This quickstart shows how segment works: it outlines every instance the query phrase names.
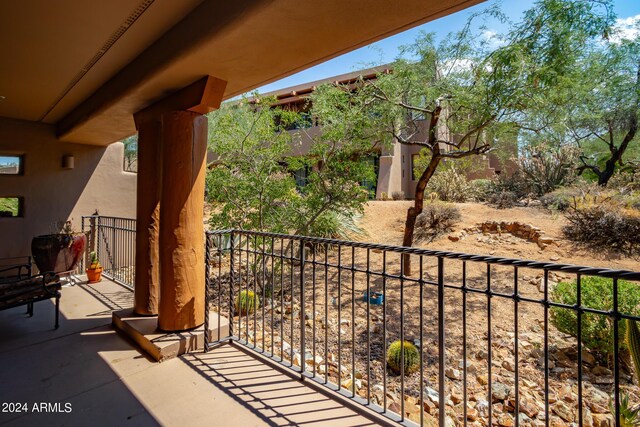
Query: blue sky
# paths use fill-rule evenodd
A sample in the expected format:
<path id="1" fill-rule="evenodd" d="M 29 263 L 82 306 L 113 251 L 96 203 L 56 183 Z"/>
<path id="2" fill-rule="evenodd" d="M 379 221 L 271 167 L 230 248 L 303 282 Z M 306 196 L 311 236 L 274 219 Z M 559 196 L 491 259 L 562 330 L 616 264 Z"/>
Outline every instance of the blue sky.
<path id="1" fill-rule="evenodd" d="M 398 54 L 398 47 L 412 43 L 420 31 L 436 33 L 438 39 L 444 37 L 450 32 L 462 28 L 471 13 L 480 11 L 493 4 L 499 3 L 496 1 L 488 1 L 454 14 L 425 24 L 338 57 L 288 77 L 259 88 L 258 92 L 263 93 L 362 69 L 370 66 L 392 62 Z M 501 2 L 503 11 L 512 22 L 519 20 L 523 12 L 528 9 L 534 4 L 534 0 L 506 0 Z M 640 0 L 617 0 L 614 4 L 616 14 L 620 20 L 640 15 Z M 505 27 L 498 22 L 486 22 L 487 30 L 499 32 Z"/>

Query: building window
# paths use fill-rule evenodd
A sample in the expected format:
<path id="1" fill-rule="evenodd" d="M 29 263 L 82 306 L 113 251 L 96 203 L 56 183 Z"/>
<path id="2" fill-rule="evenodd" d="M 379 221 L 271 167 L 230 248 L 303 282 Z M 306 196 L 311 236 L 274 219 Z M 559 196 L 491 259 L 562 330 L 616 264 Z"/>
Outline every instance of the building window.
<path id="1" fill-rule="evenodd" d="M 23 197 L 0 197 L 0 217 L 23 217 Z"/>
<path id="2" fill-rule="evenodd" d="M 0 155 L 0 175 L 23 175 L 23 169 L 24 157 L 20 155 Z"/>
<path id="3" fill-rule="evenodd" d="M 309 166 L 304 166 L 304 167 L 293 171 L 293 175 L 296 183 L 296 187 L 300 190 L 306 186 L 308 182 L 308 177 L 311 171 Z"/>
<path id="4" fill-rule="evenodd" d="M 360 184 L 367 190 L 369 195 L 369 199 L 375 199 L 376 195 L 377 188 L 377 184 L 379 169 L 379 155 L 372 155 L 364 158 L 363 162 L 367 163 L 373 166 L 374 173 L 375 177 L 373 181 L 364 180 Z"/>
<path id="5" fill-rule="evenodd" d="M 419 154 L 413 154 L 411 157 L 411 172 L 412 180 L 414 181 L 418 180 L 415 169 L 417 160 L 419 159 Z"/>

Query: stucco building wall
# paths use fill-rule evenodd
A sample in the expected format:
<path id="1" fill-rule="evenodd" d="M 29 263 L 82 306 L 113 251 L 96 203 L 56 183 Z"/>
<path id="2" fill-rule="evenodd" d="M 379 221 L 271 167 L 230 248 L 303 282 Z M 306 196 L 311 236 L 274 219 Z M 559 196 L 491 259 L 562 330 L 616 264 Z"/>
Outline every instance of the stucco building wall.
<path id="1" fill-rule="evenodd" d="M 80 231 L 81 216 L 90 215 L 97 211 L 102 215 L 135 218 L 136 210 L 136 174 L 123 171 L 124 146 L 121 142 L 104 147 L 59 142 L 56 138 L 54 126 L 18 120 L 0 118 L 0 155 L 24 155 L 24 175 L 0 175 L 0 197 L 24 197 L 24 217 L 0 218 L 0 258 L 29 255 L 32 236 L 54 232 L 56 222 L 71 220 L 76 231 Z M 74 158 L 74 169 L 62 168 L 62 157 L 71 154 Z"/>

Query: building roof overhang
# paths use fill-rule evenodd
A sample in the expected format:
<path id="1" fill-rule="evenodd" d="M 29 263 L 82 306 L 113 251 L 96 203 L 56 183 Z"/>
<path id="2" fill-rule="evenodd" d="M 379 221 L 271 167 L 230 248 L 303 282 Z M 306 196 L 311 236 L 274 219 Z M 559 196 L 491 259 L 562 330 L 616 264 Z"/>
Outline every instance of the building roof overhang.
<path id="1" fill-rule="evenodd" d="M 54 125 L 59 139 L 78 143 L 106 145 L 135 133 L 133 114 L 208 75 L 226 81 L 225 100 L 385 37 L 478 3 L 484 0 L 403 0 L 395 3 L 385 0 L 325 0 L 317 2 L 303 2 L 291 0 L 241 0 L 230 2 L 214 0 L 111 0 L 107 2 L 87 2 L 83 0 L 32 0 L 23 2 L 1 2 L 0 7 L 0 55 L 3 64 L 0 84 L 0 116 Z"/>

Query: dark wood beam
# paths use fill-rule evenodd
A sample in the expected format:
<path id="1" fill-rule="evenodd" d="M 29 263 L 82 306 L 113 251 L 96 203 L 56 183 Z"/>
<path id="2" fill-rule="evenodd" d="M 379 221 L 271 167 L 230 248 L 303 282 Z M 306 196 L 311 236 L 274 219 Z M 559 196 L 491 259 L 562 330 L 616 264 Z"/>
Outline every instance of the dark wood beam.
<path id="1" fill-rule="evenodd" d="M 201 114 L 205 114 L 219 108 L 222 101 L 223 96 L 227 83 L 226 81 L 210 76 L 206 76 L 181 89 L 134 114 L 134 120 L 137 127 L 142 123 L 150 119 L 154 119 L 167 112 L 172 111 L 189 111 Z"/>

